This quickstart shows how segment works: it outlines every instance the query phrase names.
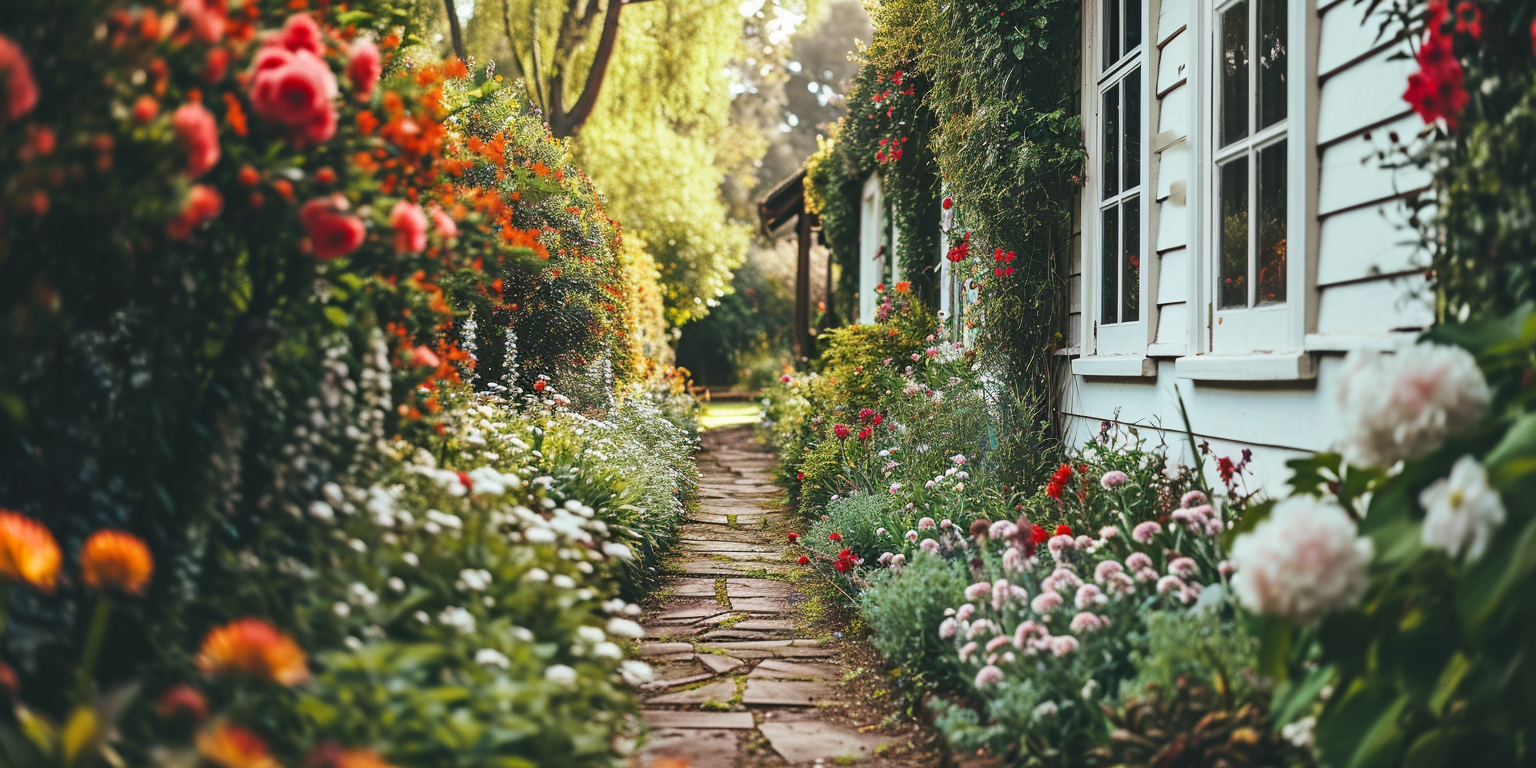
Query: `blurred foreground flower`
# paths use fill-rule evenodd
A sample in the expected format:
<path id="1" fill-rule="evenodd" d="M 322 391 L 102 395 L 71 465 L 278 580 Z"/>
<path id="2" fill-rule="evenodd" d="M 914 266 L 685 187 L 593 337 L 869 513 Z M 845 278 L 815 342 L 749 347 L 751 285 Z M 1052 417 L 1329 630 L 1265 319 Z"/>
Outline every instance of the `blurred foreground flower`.
<path id="1" fill-rule="evenodd" d="M 305 654 L 292 639 L 264 621 L 253 618 L 244 618 L 213 630 L 205 638 L 196 664 L 206 674 L 212 676 L 227 673 L 238 673 L 284 685 L 295 685 L 307 681 L 309 677 Z"/>
<path id="2" fill-rule="evenodd" d="M 98 589 L 115 589 L 128 594 L 141 595 L 153 572 L 153 558 L 144 542 L 131 534 L 118 531 L 102 530 L 92 535 L 83 546 L 80 554 L 82 578 L 86 585 Z"/>
<path id="3" fill-rule="evenodd" d="M 0 510 L 0 578 L 25 583 L 46 592 L 53 592 L 61 561 L 60 550 L 52 534 L 40 523 L 14 511 Z"/>

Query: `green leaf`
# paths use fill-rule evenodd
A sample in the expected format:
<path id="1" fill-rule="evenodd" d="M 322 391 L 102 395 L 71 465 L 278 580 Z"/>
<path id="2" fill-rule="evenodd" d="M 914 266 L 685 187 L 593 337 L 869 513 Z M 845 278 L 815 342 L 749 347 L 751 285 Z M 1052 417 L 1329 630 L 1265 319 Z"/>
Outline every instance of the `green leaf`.
<path id="1" fill-rule="evenodd" d="M 1260 643 L 1257 659 L 1257 671 L 1261 676 L 1282 682 L 1288 679 L 1288 661 L 1290 657 L 1297 629 L 1293 622 L 1283 617 L 1266 615 L 1253 617 L 1250 627 L 1251 633 L 1259 639 Z"/>
<path id="2" fill-rule="evenodd" d="M 1326 763 L 1337 768 L 1394 768 L 1399 767 L 1404 737 L 1399 721 L 1409 704 L 1408 698 L 1396 695 L 1390 686 L 1377 683 L 1358 683 L 1319 724 L 1317 742 Z"/>
<path id="3" fill-rule="evenodd" d="M 1322 689 L 1335 681 L 1338 673 L 1332 666 L 1315 666 L 1300 680 L 1288 681 L 1277 686 L 1271 704 L 1272 720 L 1275 730 L 1296 720 L 1302 712 L 1316 702 Z"/>
<path id="4" fill-rule="evenodd" d="M 1526 519 L 1520 528 L 1512 521 L 1497 533 L 1490 548 L 1481 558 L 1466 569 L 1459 581 L 1457 592 L 1457 606 L 1467 633 L 1475 639 L 1486 631 L 1501 609 L 1507 611 L 1516 605 L 1513 593 L 1536 575 L 1536 519 Z"/>
<path id="5" fill-rule="evenodd" d="M 327 319 L 334 325 L 338 327 L 345 327 L 349 322 L 349 318 L 346 312 L 339 307 L 329 306 L 324 309 L 324 313 Z"/>
<path id="6" fill-rule="evenodd" d="M 1268 499 L 1247 507 L 1235 525 L 1222 534 L 1222 551 L 1229 551 L 1237 538 L 1241 535 L 1251 531 L 1271 514 L 1275 503 L 1274 499 Z"/>
<path id="7" fill-rule="evenodd" d="M 1445 768 L 1449 766 L 1493 766 L 1516 765 L 1516 760 L 1513 745 L 1491 732 L 1466 728 L 1436 728 L 1422 734 L 1410 748 L 1403 763 L 1404 768 Z"/>
<path id="8" fill-rule="evenodd" d="M 1428 703 L 1430 712 L 1437 717 L 1441 716 L 1446 706 L 1450 701 L 1461 682 L 1472 667 L 1466 656 L 1459 652 L 1454 654 L 1443 670 Z"/>

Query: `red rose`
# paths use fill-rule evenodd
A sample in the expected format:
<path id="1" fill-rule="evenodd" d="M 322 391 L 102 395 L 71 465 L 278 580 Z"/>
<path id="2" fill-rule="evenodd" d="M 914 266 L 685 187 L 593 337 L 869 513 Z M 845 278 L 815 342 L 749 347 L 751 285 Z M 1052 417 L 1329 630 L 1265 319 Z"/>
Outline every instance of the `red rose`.
<path id="1" fill-rule="evenodd" d="M 131 110 L 131 114 L 134 120 L 141 124 L 147 124 L 159 115 L 159 103 L 152 97 L 146 94 L 136 99 Z"/>
<path id="2" fill-rule="evenodd" d="M 1030 537 L 1031 543 L 1038 545 L 1048 541 L 1049 535 L 1044 528 L 1037 524 L 1031 524 Z"/>
<path id="3" fill-rule="evenodd" d="M 339 196 L 315 198 L 305 203 L 299 210 L 300 220 L 310 239 L 313 256 L 323 260 L 329 260 L 351 253 L 361 246 L 366 235 L 365 224 L 356 217 L 343 213 L 345 199 Z"/>
<path id="4" fill-rule="evenodd" d="M 221 195 L 211 187 L 201 184 L 192 186 L 182 211 L 167 224 L 167 233 L 173 239 L 183 239 L 189 236 L 193 229 L 218 215 L 222 210 L 223 201 Z"/>
<path id="5" fill-rule="evenodd" d="M 795 532 L 791 532 L 787 534 L 788 541 L 792 544 L 796 543 L 799 537 L 799 534 Z"/>
<path id="6" fill-rule="evenodd" d="M 843 538 L 840 533 L 833 532 L 828 535 L 828 539 L 833 542 L 841 542 Z"/>
<path id="7" fill-rule="evenodd" d="M 31 111 L 35 106 L 39 96 L 39 92 L 26 57 L 18 45 L 8 37 L 0 34 L 0 91 L 3 91 L 3 101 L 0 101 L 0 116 L 8 120 L 15 120 Z"/>
<path id="8" fill-rule="evenodd" d="M 349 52 L 349 59 L 346 70 L 346 75 L 354 91 L 362 99 L 369 98 L 378 82 L 382 71 L 380 54 L 376 45 L 369 38 L 358 38 L 352 45 Z"/>
<path id="9" fill-rule="evenodd" d="M 833 431 L 836 437 L 841 440 L 846 440 L 850 434 L 850 429 L 847 425 L 841 424 L 836 424 Z"/>
<path id="10" fill-rule="evenodd" d="M 391 214 L 391 224 L 395 232 L 394 246 L 397 252 L 402 254 L 419 252 L 425 249 L 427 221 L 425 213 L 418 205 L 402 200 L 393 207 Z"/>
<path id="11" fill-rule="evenodd" d="M 221 41 L 225 33 L 227 21 L 227 0 L 182 0 L 180 7 L 181 13 L 189 20 L 195 37 L 202 42 L 209 44 L 215 44 Z"/>
<path id="12" fill-rule="evenodd" d="M 945 210 L 950 210 L 953 205 L 953 200 L 949 197 L 945 197 L 942 202 L 942 208 Z"/>
<path id="13" fill-rule="evenodd" d="M 1054 535 L 1061 535 L 1072 536 L 1072 530 L 1068 525 L 1060 524 L 1054 529 Z"/>
<path id="14" fill-rule="evenodd" d="M 845 573 L 849 571 L 851 567 L 851 563 L 849 561 L 839 558 L 834 564 L 836 569 L 840 572 Z"/>
<path id="15" fill-rule="evenodd" d="M 805 565 L 809 564 L 810 560 L 808 556 L 801 555 L 797 560 L 798 565 Z"/>
<path id="16" fill-rule="evenodd" d="M 858 439 L 862 441 L 870 439 L 872 437 L 873 431 L 871 427 L 863 427 L 858 434 Z"/>
<path id="17" fill-rule="evenodd" d="M 295 14 L 287 19 L 283 28 L 265 43 L 264 45 L 278 47 L 294 52 L 305 51 L 323 57 L 324 49 L 320 28 L 313 18 L 306 14 Z"/>
<path id="18" fill-rule="evenodd" d="M 227 73 L 231 57 L 229 52 L 226 48 L 216 47 L 208 50 L 205 56 L 204 69 L 200 76 L 205 83 L 214 84 L 223 80 Z"/>
<path id="19" fill-rule="evenodd" d="M 187 103 L 178 108 L 172 115 L 172 126 L 182 147 L 188 156 L 186 175 L 190 178 L 201 176 L 216 165 L 221 153 L 215 117 L 199 103 Z"/>
<path id="20" fill-rule="evenodd" d="M 288 130 L 290 139 L 297 147 L 322 143 L 335 134 L 337 116 L 331 101 L 338 91 L 334 76 L 323 60 L 308 50 L 291 51 L 281 47 L 267 46 L 258 53 L 254 63 L 249 94 L 254 112 L 264 119 L 282 126 Z"/>

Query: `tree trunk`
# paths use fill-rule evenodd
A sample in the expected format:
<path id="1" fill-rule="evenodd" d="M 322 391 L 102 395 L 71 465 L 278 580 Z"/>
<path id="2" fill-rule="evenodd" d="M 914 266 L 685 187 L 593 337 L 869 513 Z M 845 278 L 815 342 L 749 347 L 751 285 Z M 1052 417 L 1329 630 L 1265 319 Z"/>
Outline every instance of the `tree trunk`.
<path id="1" fill-rule="evenodd" d="M 454 0 L 443 0 L 449 24 L 452 45 L 455 55 L 462 61 L 468 62 L 468 57 L 465 50 L 461 25 Z"/>

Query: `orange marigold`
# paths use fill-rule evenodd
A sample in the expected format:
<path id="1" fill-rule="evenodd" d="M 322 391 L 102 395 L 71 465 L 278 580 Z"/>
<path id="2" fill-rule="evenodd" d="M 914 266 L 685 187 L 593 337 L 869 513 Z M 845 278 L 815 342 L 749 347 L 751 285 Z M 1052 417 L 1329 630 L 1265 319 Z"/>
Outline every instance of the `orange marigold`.
<path id="1" fill-rule="evenodd" d="M 60 549 L 48 529 L 36 521 L 19 513 L 8 510 L 0 510 L 0 579 L 26 583 L 45 592 L 51 592 L 54 588 L 61 561 Z"/>
<path id="2" fill-rule="evenodd" d="M 263 620 L 255 618 L 243 618 L 211 631 L 205 637 L 196 663 L 205 674 L 238 673 L 284 685 L 295 685 L 308 681 L 309 673 L 304 652 L 291 638 Z"/>
<path id="3" fill-rule="evenodd" d="M 249 730 L 221 722 L 196 736 L 196 744 L 199 754 L 208 761 L 222 768 L 281 768 L 270 754 L 264 741 Z"/>
<path id="4" fill-rule="evenodd" d="M 80 564 L 84 583 L 93 588 L 102 589 L 113 588 L 129 594 L 141 594 L 152 576 L 154 567 L 152 555 L 144 542 L 134 535 L 122 531 L 103 530 L 95 533 L 87 540 L 80 552 Z"/>

